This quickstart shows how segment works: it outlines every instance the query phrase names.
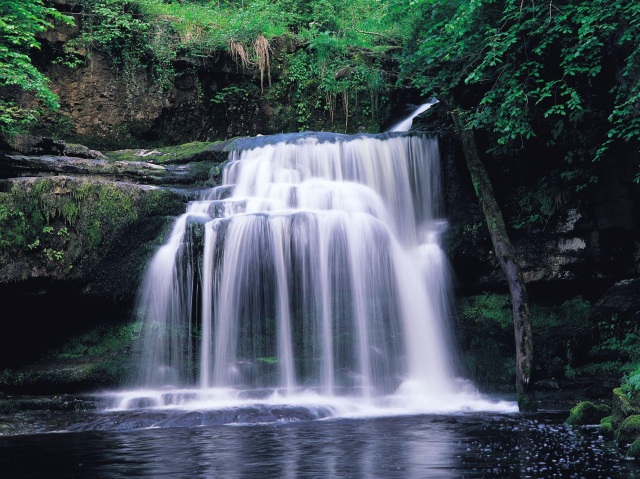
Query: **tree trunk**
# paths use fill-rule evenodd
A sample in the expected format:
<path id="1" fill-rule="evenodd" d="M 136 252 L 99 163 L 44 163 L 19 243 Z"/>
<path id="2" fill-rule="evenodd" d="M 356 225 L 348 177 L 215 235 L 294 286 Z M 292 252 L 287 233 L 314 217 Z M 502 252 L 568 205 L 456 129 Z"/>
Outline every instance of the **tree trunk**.
<path id="1" fill-rule="evenodd" d="M 519 408 L 523 413 L 537 410 L 534 387 L 531 377 L 533 366 L 533 341 L 531 325 L 531 315 L 528 304 L 528 294 L 520 265 L 506 231 L 505 223 L 486 169 L 480 159 L 472 130 L 463 130 L 460 126 L 455 113 L 454 118 L 461 139 L 463 151 L 473 184 L 485 217 L 492 241 L 496 256 L 506 277 L 510 293 L 513 313 L 516 353 L 516 386 Z"/>

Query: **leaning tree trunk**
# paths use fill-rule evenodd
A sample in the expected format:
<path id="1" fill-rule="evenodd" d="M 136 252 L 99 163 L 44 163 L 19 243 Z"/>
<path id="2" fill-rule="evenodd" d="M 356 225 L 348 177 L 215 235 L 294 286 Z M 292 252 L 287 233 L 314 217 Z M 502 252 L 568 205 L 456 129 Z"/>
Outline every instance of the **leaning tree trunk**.
<path id="1" fill-rule="evenodd" d="M 508 283 L 513 311 L 516 352 L 516 386 L 519 408 L 521 412 L 537 410 L 533 383 L 531 379 L 533 360 L 533 341 L 531 325 L 531 315 L 528 304 L 528 294 L 520 265 L 506 231 L 505 223 L 486 169 L 480 159 L 472 130 L 465 130 L 460 127 L 456 117 L 454 116 L 461 140 L 464 154 L 474 187 L 484 214 L 490 234 L 495 252 Z"/>

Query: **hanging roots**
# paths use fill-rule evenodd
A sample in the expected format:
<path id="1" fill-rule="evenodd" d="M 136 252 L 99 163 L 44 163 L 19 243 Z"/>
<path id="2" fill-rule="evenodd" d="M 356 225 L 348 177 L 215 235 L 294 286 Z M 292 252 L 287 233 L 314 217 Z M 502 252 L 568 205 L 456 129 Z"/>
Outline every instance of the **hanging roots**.
<path id="1" fill-rule="evenodd" d="M 232 59 L 238 64 L 242 65 L 243 70 L 250 68 L 251 62 L 249 56 L 242 43 L 234 41 L 233 38 L 229 40 L 229 46 Z"/>
<path id="2" fill-rule="evenodd" d="M 342 101 L 343 99 L 343 104 L 345 115 L 345 133 L 346 133 L 348 129 L 349 111 L 349 91 L 347 90 L 343 92 Z"/>
<path id="3" fill-rule="evenodd" d="M 329 92 L 328 91 L 326 99 L 327 107 L 329 111 L 331 123 L 331 125 L 333 128 L 336 105 L 335 97 L 333 93 Z"/>
<path id="4" fill-rule="evenodd" d="M 269 86 L 271 85 L 270 64 L 270 46 L 269 41 L 261 33 L 255 40 L 253 44 L 253 59 L 249 52 L 242 43 L 234 40 L 233 38 L 229 40 L 229 47 L 232 59 L 238 64 L 242 65 L 243 71 L 255 65 L 259 68 L 260 74 L 261 89 L 264 93 L 264 83 L 265 71 L 267 75 Z"/>
<path id="5" fill-rule="evenodd" d="M 255 40 L 253 45 L 257 62 L 257 65 L 260 71 L 261 90 L 263 93 L 264 76 L 266 70 L 269 86 L 271 86 L 270 67 L 270 46 L 268 41 L 261 33 Z"/>

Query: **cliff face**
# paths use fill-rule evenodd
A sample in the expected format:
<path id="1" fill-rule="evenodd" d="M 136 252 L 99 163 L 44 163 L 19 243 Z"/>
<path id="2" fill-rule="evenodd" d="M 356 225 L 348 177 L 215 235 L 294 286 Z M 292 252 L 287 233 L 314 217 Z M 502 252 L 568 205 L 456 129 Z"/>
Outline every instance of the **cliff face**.
<path id="1" fill-rule="evenodd" d="M 180 144 L 192 141 L 213 141 L 234 137 L 297 131 L 301 129 L 352 132 L 364 131 L 377 132 L 388 117 L 390 108 L 386 98 L 372 100 L 364 93 L 350 109 L 334 98 L 331 104 L 309 100 L 308 105 L 300 106 L 306 95 L 313 93 L 313 88 L 307 92 L 298 92 L 296 99 L 290 73 L 292 59 L 295 53 L 307 47 L 291 39 L 275 38 L 269 45 L 270 79 L 261 79 L 260 71 L 256 65 L 243 66 L 222 50 L 197 60 L 177 57 L 162 76 L 152 67 L 139 66 L 132 71 L 116 66 L 111 59 L 99 51 L 73 50 L 81 61 L 73 68 L 64 63 L 64 46 L 78 36 L 80 17 L 76 17 L 76 26 L 61 26 L 40 35 L 41 50 L 34 52 L 34 63 L 50 78 L 52 90 L 60 97 L 60 110 L 55 114 L 49 115 L 33 133 L 63 137 L 94 147 L 112 149 L 131 146 Z M 65 13 L 70 7 L 62 0 L 56 0 L 57 7 Z M 390 96 L 398 96 L 399 91 L 390 91 Z M 23 97 L 22 102 L 29 102 L 29 97 Z"/>

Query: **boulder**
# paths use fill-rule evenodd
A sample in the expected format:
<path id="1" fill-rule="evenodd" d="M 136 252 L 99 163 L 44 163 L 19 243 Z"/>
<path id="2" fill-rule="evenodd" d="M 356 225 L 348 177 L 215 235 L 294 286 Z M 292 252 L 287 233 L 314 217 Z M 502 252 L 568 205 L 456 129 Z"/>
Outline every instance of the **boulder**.
<path id="1" fill-rule="evenodd" d="M 627 452 L 627 457 L 633 459 L 637 461 L 640 461 L 640 438 L 636 438 L 631 444 Z"/>
<path id="2" fill-rule="evenodd" d="M 619 321 L 625 320 L 640 321 L 640 278 L 636 278 L 619 281 L 609 288 L 595 305 L 597 314 L 604 320 L 610 320 L 613 315 L 617 316 Z"/>
<path id="3" fill-rule="evenodd" d="M 640 438 L 640 415 L 631 415 L 625 419 L 615 433 L 615 439 L 620 446 L 622 446 L 633 443 L 635 441 Z"/>
<path id="4" fill-rule="evenodd" d="M 583 425 L 600 424 L 602 419 L 611 414 L 611 407 L 604 404 L 595 404 L 589 401 L 581 402 L 571 409 L 569 418 L 565 421 L 568 425 Z"/>

